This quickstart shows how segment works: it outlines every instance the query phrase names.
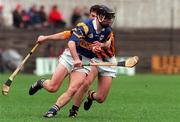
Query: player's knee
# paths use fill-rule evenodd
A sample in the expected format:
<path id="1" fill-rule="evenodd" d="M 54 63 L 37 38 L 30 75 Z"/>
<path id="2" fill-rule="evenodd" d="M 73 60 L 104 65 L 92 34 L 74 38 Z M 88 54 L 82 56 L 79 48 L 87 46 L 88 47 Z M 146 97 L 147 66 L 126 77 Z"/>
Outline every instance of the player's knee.
<path id="1" fill-rule="evenodd" d="M 48 89 L 48 91 L 52 93 L 57 92 L 58 88 L 58 86 L 56 85 L 50 85 Z"/>
<path id="2" fill-rule="evenodd" d="M 58 91 L 59 87 L 59 85 L 57 84 L 58 83 L 52 80 L 49 80 L 49 83 L 46 85 L 49 92 L 53 93 Z"/>
<path id="3" fill-rule="evenodd" d="M 52 87 L 47 90 L 52 93 L 58 92 L 57 91 L 57 89 Z"/>
<path id="4" fill-rule="evenodd" d="M 101 95 L 99 95 L 96 100 L 97 100 L 98 103 L 103 103 L 105 101 L 105 97 Z"/>

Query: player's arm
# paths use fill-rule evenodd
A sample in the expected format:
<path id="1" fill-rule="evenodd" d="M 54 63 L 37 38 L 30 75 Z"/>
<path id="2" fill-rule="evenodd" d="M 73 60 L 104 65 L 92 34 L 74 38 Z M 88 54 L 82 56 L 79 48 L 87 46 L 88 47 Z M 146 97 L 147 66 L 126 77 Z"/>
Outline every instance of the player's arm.
<path id="1" fill-rule="evenodd" d="M 109 40 L 103 43 L 102 43 L 98 41 L 92 42 L 94 43 L 90 46 L 92 46 L 92 50 L 97 50 L 92 52 L 98 52 L 102 50 L 100 49 L 106 49 L 110 47 L 111 43 L 111 37 Z"/>
<path id="2" fill-rule="evenodd" d="M 82 66 L 82 62 L 79 58 L 79 56 L 76 49 L 76 46 L 78 46 L 81 40 L 80 39 L 84 37 L 85 33 L 86 35 L 88 31 L 87 29 L 88 29 L 86 25 L 84 24 L 86 23 L 79 23 L 76 28 L 73 29 L 72 32 L 70 39 L 69 38 L 68 46 L 70 50 L 72 56 L 74 60 L 74 66 L 78 67 Z"/>
<path id="3" fill-rule="evenodd" d="M 109 36 L 108 42 L 107 40 L 102 47 L 103 48 L 105 48 L 105 49 L 110 47 L 113 40 L 114 40 L 114 35 L 112 31 Z M 103 47 L 103 46 L 104 46 L 105 47 Z"/>
<path id="4" fill-rule="evenodd" d="M 43 35 L 39 36 L 36 42 L 41 44 L 45 42 L 50 40 L 53 41 L 61 41 L 66 39 L 70 39 L 69 38 L 71 34 L 71 31 L 62 31 L 64 32 L 60 32 L 55 34 L 45 36 Z"/>
<path id="5" fill-rule="evenodd" d="M 71 39 L 68 43 L 68 46 L 70 50 L 70 52 L 74 60 L 74 66 L 77 67 L 81 67 L 82 65 L 82 61 L 80 59 L 76 49 L 76 42 L 72 40 Z"/>
<path id="6" fill-rule="evenodd" d="M 110 47 L 111 45 L 111 43 L 114 37 L 112 32 L 109 36 L 108 40 L 103 43 L 102 43 L 98 41 L 95 41 L 92 45 L 92 50 L 93 48 L 93 47 L 98 49 L 98 48 L 101 49 L 106 49 Z M 99 51 L 100 51 L 101 50 L 99 50 Z"/>
<path id="7" fill-rule="evenodd" d="M 101 48 L 107 49 L 108 48 L 111 46 L 111 43 L 114 37 L 110 37 L 109 40 L 104 43 L 101 44 Z"/>
<path id="8" fill-rule="evenodd" d="M 97 53 L 102 51 L 102 49 L 105 49 L 110 48 L 112 40 L 114 39 L 114 37 L 112 31 L 109 35 L 108 39 L 107 40 L 107 41 L 103 42 L 105 43 L 102 43 L 98 41 L 93 42 L 92 46 L 91 44 L 92 50 L 92 52 Z"/>

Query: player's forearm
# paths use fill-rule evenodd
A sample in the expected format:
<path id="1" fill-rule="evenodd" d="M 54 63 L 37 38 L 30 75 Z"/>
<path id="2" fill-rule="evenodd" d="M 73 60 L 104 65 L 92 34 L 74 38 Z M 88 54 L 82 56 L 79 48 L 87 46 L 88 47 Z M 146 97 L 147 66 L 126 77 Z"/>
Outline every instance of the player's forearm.
<path id="1" fill-rule="evenodd" d="M 65 39 L 64 34 L 64 32 L 59 32 L 61 33 L 58 33 L 46 36 L 46 40 L 50 40 L 57 41 L 64 40 Z"/>
<path id="2" fill-rule="evenodd" d="M 106 48 L 105 49 L 110 47 L 111 43 L 111 39 L 110 39 L 104 43 L 101 43 L 100 47 L 102 48 Z"/>
<path id="3" fill-rule="evenodd" d="M 68 44 L 68 46 L 70 50 L 72 56 L 74 60 L 79 60 L 79 57 L 76 49 L 76 45 L 74 41 L 69 41 Z"/>
<path id="4" fill-rule="evenodd" d="M 101 49 L 106 49 L 110 47 L 111 43 L 111 39 L 109 39 L 109 40 L 103 43 L 102 43 L 98 41 L 96 41 L 91 45 L 92 49 L 92 51 L 95 47 Z"/>

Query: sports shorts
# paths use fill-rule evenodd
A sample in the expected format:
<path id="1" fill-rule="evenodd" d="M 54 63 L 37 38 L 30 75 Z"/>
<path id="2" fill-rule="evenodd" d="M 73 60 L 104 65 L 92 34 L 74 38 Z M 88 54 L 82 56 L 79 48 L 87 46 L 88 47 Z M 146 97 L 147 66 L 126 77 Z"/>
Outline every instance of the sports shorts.
<path id="1" fill-rule="evenodd" d="M 97 66 L 98 72 L 99 72 L 98 75 L 101 76 L 107 76 L 116 77 L 117 70 L 117 66 Z M 114 55 L 113 57 L 106 59 L 105 58 L 106 62 L 109 62 L 116 63 L 116 59 Z M 103 60 L 97 58 L 94 58 L 91 60 L 98 63 L 103 62 L 105 61 L 101 61 Z"/>
<path id="2" fill-rule="evenodd" d="M 82 72 L 88 74 L 88 73 L 90 70 L 90 66 L 76 67 L 74 67 L 74 60 L 71 55 L 70 50 L 67 48 L 66 48 L 62 55 L 59 57 L 59 63 L 60 63 L 65 66 L 69 73 L 73 71 L 77 71 Z M 89 62 L 90 59 L 87 58 L 83 56 L 80 56 L 82 61 L 85 62 Z"/>

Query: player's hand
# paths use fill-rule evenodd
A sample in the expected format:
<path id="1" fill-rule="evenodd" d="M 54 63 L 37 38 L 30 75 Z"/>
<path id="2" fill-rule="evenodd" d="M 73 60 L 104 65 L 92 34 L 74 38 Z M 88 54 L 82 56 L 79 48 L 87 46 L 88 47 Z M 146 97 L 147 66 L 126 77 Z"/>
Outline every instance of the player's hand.
<path id="1" fill-rule="evenodd" d="M 74 59 L 74 67 L 82 67 L 82 61 L 80 59 L 76 59 L 75 61 Z"/>
<path id="2" fill-rule="evenodd" d="M 101 43 L 98 41 L 94 41 L 93 44 L 91 44 L 92 47 L 97 46 L 99 46 L 100 47 L 102 43 Z"/>
<path id="3" fill-rule="evenodd" d="M 39 36 L 36 42 L 37 43 L 38 43 L 42 44 L 47 38 L 48 37 L 42 35 L 40 36 Z"/>
<path id="4" fill-rule="evenodd" d="M 97 46 L 93 46 L 92 48 L 92 52 L 95 53 L 101 52 L 101 50 L 102 52 L 101 47 Z"/>

